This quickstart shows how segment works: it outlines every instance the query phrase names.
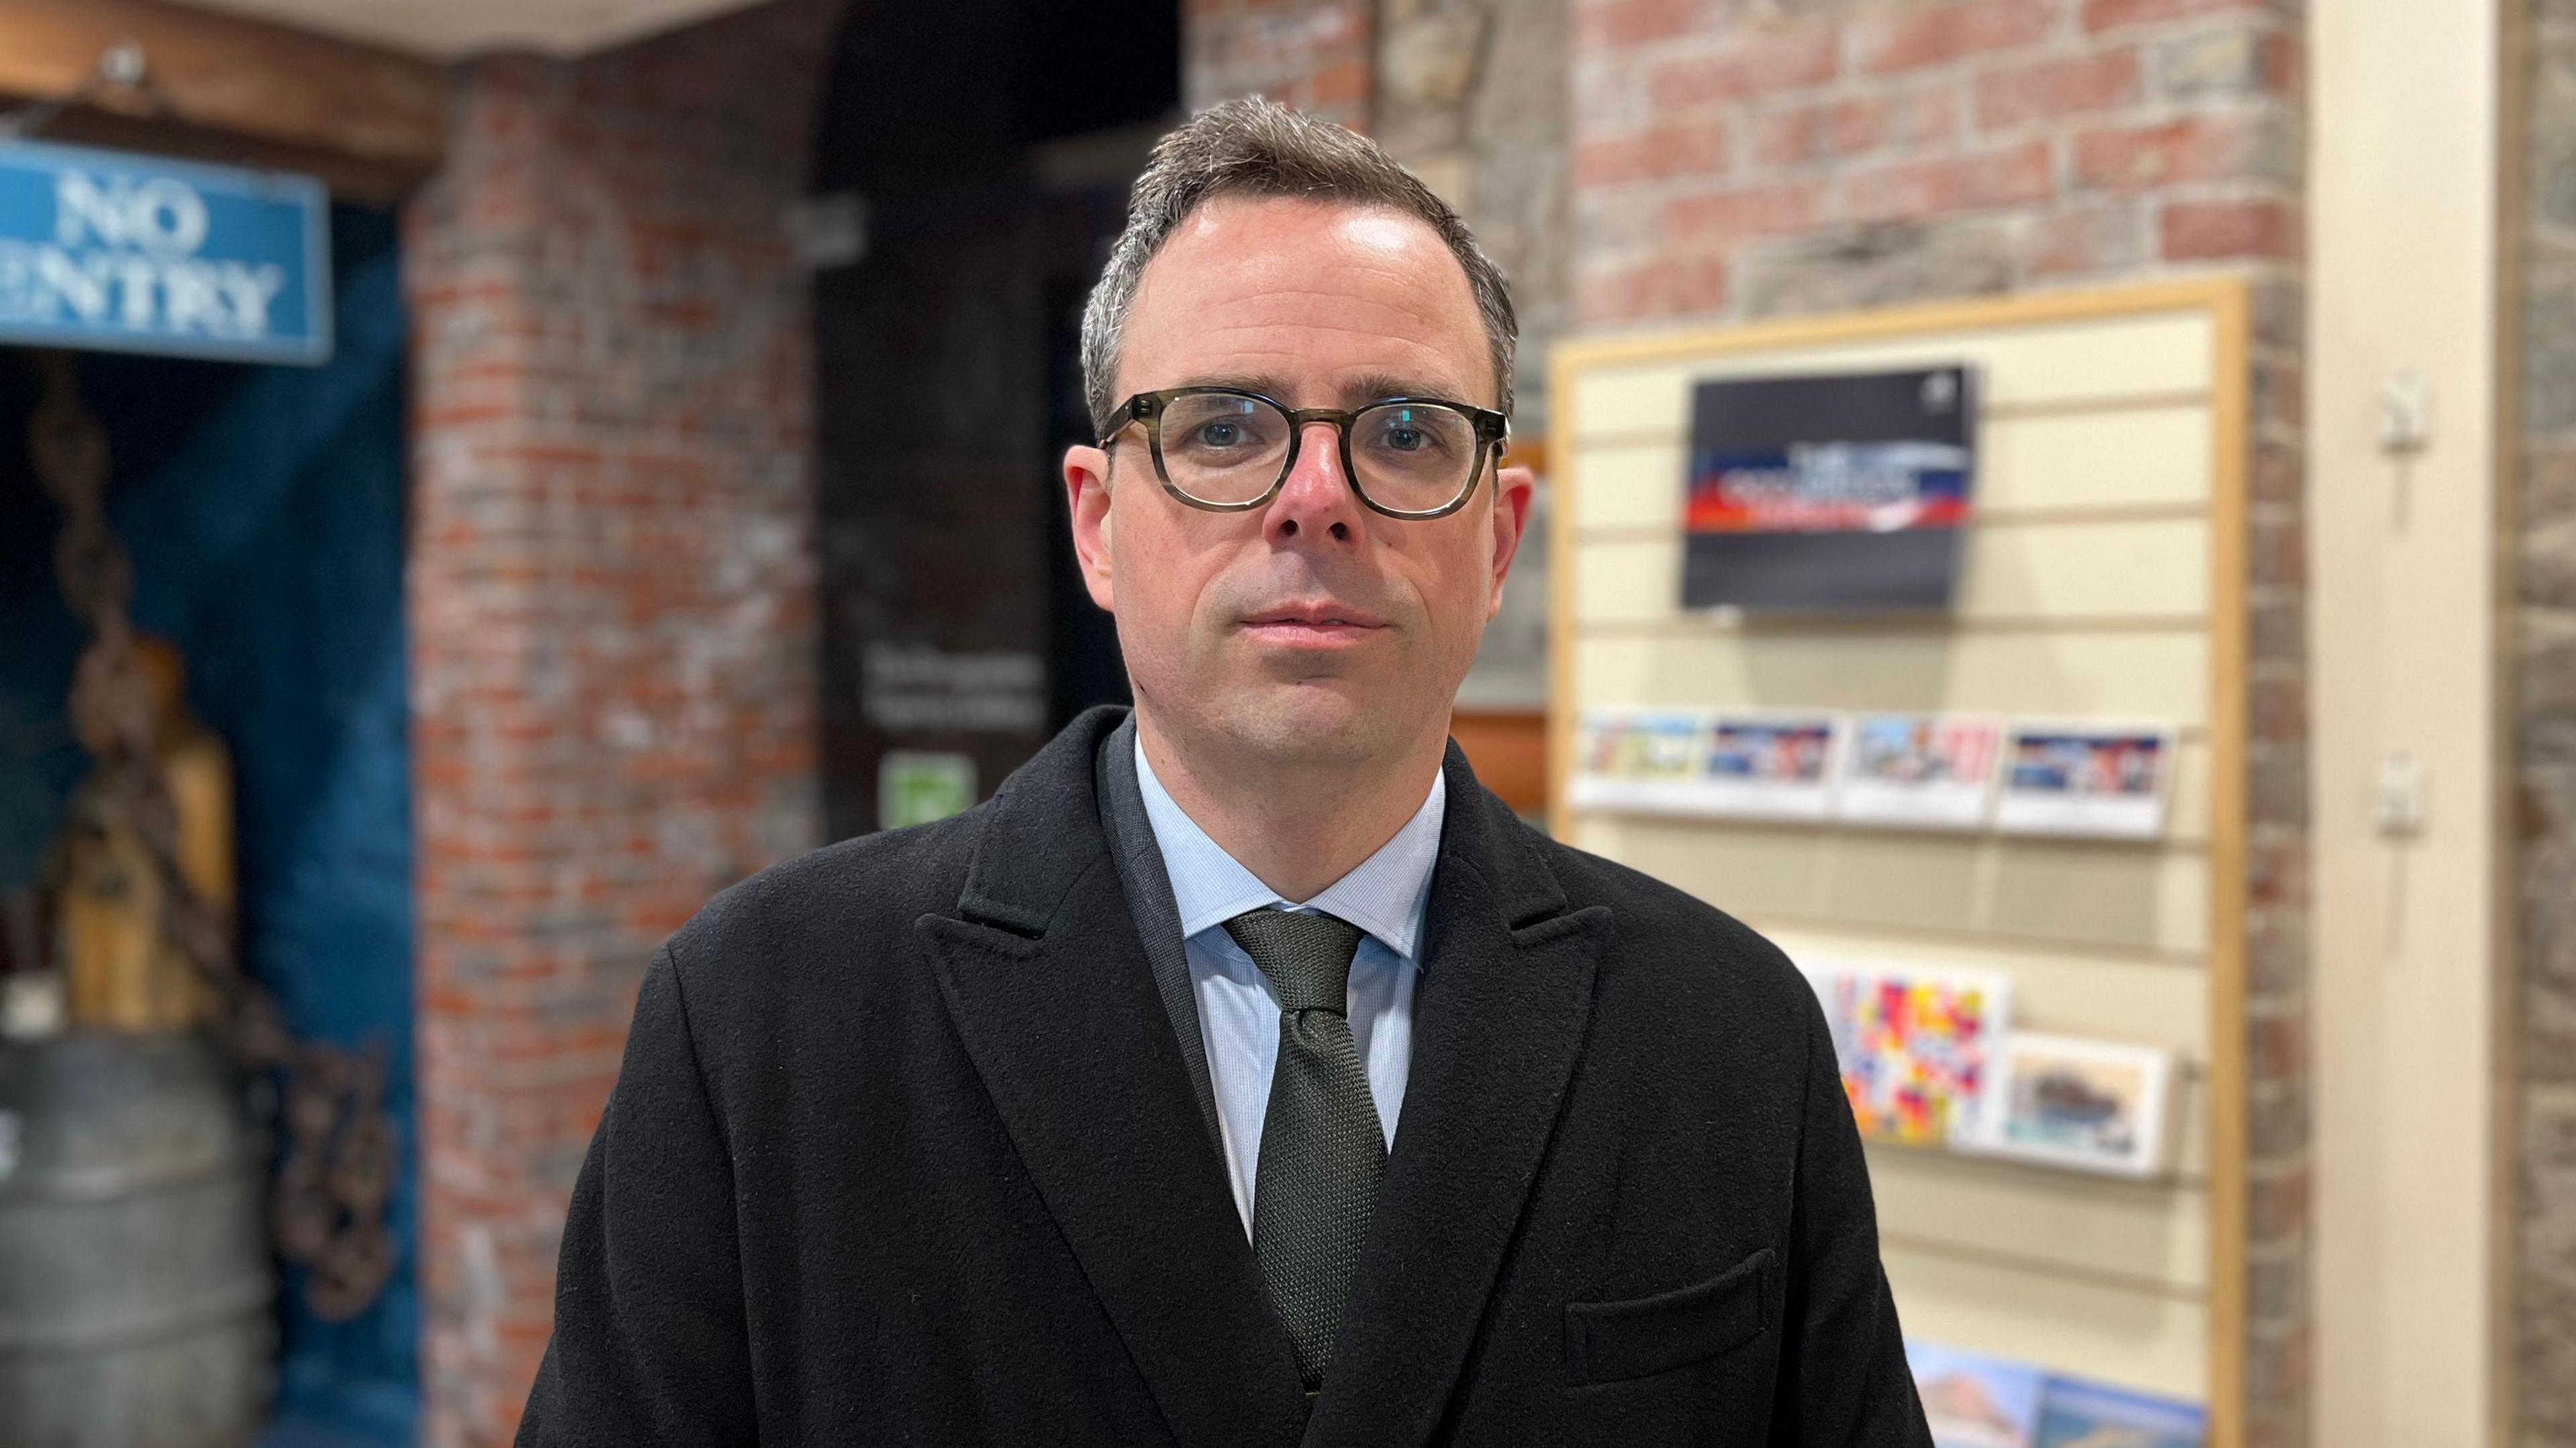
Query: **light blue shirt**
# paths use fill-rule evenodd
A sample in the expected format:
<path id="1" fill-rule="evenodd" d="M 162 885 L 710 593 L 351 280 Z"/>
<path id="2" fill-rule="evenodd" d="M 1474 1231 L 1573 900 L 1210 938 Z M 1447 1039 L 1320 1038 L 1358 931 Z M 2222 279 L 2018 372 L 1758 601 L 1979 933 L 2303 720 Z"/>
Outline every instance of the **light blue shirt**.
<path id="1" fill-rule="evenodd" d="M 1445 780 L 1436 772 L 1422 805 L 1385 845 L 1324 891 L 1306 902 L 1286 902 L 1210 838 L 1169 795 L 1154 773 L 1140 740 L 1135 748 L 1138 781 L 1152 830 L 1171 883 L 1222 1132 L 1233 1194 L 1248 1236 L 1251 1231 L 1260 1143 L 1278 1050 L 1280 1013 L 1276 987 L 1223 928 L 1224 922 L 1247 911 L 1277 906 L 1332 915 L 1364 930 L 1348 981 L 1348 1021 L 1390 1151 L 1409 1072 L 1413 999 L 1421 965 L 1419 951 L 1445 804 Z"/>

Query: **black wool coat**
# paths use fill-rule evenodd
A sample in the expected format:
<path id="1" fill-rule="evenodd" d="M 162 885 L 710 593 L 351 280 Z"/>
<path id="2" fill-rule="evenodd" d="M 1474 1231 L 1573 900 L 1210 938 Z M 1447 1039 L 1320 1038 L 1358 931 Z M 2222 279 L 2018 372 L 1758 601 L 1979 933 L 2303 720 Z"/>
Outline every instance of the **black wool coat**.
<path id="1" fill-rule="evenodd" d="M 1637 873 L 1548 840 L 1481 788 L 1453 746 L 1406 1098 L 1331 1366 L 1318 1399 L 1305 1397 L 1144 951 L 1103 826 L 1094 754 L 1124 711 L 1086 713 L 980 807 L 938 824 L 850 839 L 770 868 L 723 892 L 673 936 L 646 971 L 622 1072 L 577 1183 L 563 1240 L 555 1329 L 517 1437 L 519 1445 L 1188 1445 L 1192 1448 L 1459 1445 L 1929 1445 L 1879 1255 L 1865 1164 L 1817 1002 L 1778 949 L 1719 911 Z"/>

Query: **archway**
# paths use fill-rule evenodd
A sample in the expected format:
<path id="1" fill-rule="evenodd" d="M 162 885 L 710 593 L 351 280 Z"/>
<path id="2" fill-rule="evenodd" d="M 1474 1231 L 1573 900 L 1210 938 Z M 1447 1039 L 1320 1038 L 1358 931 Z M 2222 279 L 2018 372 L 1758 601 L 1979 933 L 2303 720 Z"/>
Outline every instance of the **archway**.
<path id="1" fill-rule="evenodd" d="M 814 211 L 826 254 L 815 279 L 817 480 L 822 536 L 825 828 L 835 838 L 936 813 L 986 794 L 1080 707 L 1127 698 L 1110 621 L 1085 598 L 1071 565 L 1054 459 L 1088 431 L 1075 356 L 1080 306 L 1122 219 L 1125 191 L 1179 97 L 1179 14 L 1172 0 L 1130 0 L 1074 8 L 1028 0 L 965 0 L 931 10 L 877 2 L 854 6 L 835 44 L 814 142 Z"/>

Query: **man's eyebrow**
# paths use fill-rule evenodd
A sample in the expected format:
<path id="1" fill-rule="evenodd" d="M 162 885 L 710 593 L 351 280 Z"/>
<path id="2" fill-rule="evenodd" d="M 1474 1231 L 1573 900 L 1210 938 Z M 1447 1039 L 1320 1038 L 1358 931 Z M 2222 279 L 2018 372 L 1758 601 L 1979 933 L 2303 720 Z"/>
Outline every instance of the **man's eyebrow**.
<path id="1" fill-rule="evenodd" d="M 1465 391 L 1451 384 L 1426 377 L 1392 373 L 1371 373 L 1353 378 L 1346 386 L 1344 405 L 1353 405 L 1393 397 L 1409 397 L 1466 400 Z"/>
<path id="2" fill-rule="evenodd" d="M 1288 400 L 1289 386 L 1285 379 L 1273 374 L 1220 373 L 1189 377 L 1182 385 L 1225 388 L 1256 393 L 1284 401 Z"/>
<path id="3" fill-rule="evenodd" d="M 1464 400 L 1464 393 L 1449 384 L 1422 377 L 1393 373 L 1370 373 L 1354 376 L 1341 384 L 1335 404 L 1348 409 L 1392 397 L 1425 397 Z M 1287 380 L 1274 374 L 1221 373 L 1193 377 L 1184 385 L 1218 387 L 1252 392 L 1287 402 L 1296 389 Z"/>

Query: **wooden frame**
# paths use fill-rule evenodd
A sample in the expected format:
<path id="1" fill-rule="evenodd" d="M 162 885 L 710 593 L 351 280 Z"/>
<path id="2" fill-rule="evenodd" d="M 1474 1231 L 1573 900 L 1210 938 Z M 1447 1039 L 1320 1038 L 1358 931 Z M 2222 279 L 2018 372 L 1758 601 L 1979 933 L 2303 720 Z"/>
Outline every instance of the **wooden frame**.
<path id="1" fill-rule="evenodd" d="M 1548 761 L 1551 824 L 1562 837 L 1571 833 L 1566 788 L 1572 769 L 1580 666 L 1574 617 L 1577 496 L 1587 447 L 1579 416 L 1579 378 L 1592 371 L 1645 363 L 1684 363 L 1760 352 L 2175 313 L 2198 314 L 2210 324 L 2210 472 L 2207 618 L 2209 791 L 2207 844 L 2208 1138 L 2207 1385 L 2211 1448 L 2242 1448 L 2245 1439 L 2249 1204 L 2246 1012 L 2248 873 L 2247 733 L 2249 729 L 2247 571 L 2251 372 L 2248 286 L 2238 278 L 2215 278 L 2102 290 L 1935 304 L 1868 313 L 1562 344 L 1551 359 L 1552 475 L 1558 502 L 1551 515 L 1552 592 Z M 1827 621 L 1814 628 L 1845 629 L 1867 626 Z M 1915 623 L 1909 629 L 1940 631 L 1944 625 Z"/>
<path id="2" fill-rule="evenodd" d="M 0 0 L 0 100 L 42 102 L 69 99 L 91 80 L 103 52 L 126 41 L 143 45 L 149 67 L 144 93 L 110 89 L 73 108 L 32 137 L 162 153 L 230 164 L 298 170 L 319 176 L 337 196 L 370 204 L 391 204 L 440 163 L 445 142 L 447 71 L 432 61 L 261 21 L 150 0 Z"/>

